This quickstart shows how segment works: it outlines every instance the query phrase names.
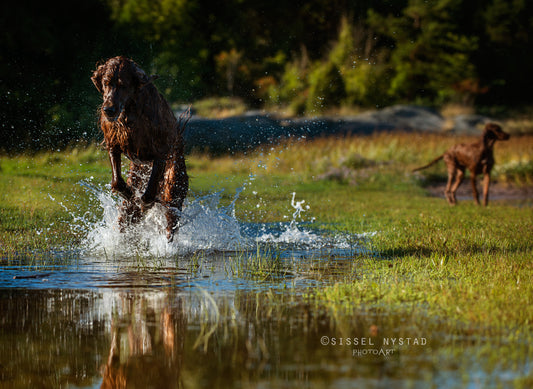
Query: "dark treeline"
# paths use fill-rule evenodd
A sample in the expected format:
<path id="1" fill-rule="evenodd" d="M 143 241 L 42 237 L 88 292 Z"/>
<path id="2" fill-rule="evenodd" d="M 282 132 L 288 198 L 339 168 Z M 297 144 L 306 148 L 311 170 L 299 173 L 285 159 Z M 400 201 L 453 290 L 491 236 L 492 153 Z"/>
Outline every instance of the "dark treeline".
<path id="1" fill-rule="evenodd" d="M 146 70 L 160 76 L 156 83 L 169 100 L 176 103 L 193 101 L 208 96 L 238 96 L 253 107 L 279 105 L 290 107 L 295 114 L 316 113 L 334 106 L 378 107 L 404 102 L 437 106 L 448 103 L 490 106 L 532 103 L 533 52 L 530 37 L 533 27 L 533 2 L 525 0 L 323 0 L 277 2 L 272 0 L 92 0 L 76 1 L 6 0 L 0 7 L 1 34 L 0 43 L 0 148 L 8 150 L 60 147 L 71 141 L 97 137 L 96 114 L 99 97 L 89 78 L 98 61 L 118 54 L 133 57 Z"/>

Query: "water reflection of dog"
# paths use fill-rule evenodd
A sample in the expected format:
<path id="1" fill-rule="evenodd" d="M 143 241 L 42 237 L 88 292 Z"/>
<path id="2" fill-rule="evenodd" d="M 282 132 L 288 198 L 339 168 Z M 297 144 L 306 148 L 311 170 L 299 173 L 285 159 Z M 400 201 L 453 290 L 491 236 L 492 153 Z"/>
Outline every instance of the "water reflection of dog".
<path id="1" fill-rule="evenodd" d="M 101 385 L 103 389 L 129 388 L 133 387 L 144 388 L 175 388 L 182 387 L 180 380 L 182 366 L 184 343 L 184 336 L 187 323 L 181 305 L 173 309 L 165 308 L 157 312 L 152 308 L 147 306 L 149 302 L 144 298 L 131 298 L 127 296 L 122 298 L 123 310 L 119 316 L 113 318 L 111 328 L 111 342 L 109 354 L 105 365 L 102 370 L 103 380 Z"/>

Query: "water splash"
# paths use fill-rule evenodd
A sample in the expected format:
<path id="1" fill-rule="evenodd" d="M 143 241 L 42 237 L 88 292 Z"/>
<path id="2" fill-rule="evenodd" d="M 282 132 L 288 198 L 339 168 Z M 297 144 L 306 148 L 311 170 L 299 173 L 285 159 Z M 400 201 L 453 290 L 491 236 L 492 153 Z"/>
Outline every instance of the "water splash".
<path id="1" fill-rule="evenodd" d="M 114 257 L 135 256 L 144 257 L 148 256 L 163 257 L 188 254 L 198 251 L 236 251 L 244 249 L 253 249 L 258 245 L 272 245 L 303 249 L 318 249 L 327 248 L 348 249 L 354 247 L 363 235 L 343 235 L 329 236 L 320 233 L 315 229 L 302 227 L 302 214 L 310 208 L 303 200 L 296 200 L 296 193 L 292 193 L 291 205 L 294 210 L 290 222 L 270 224 L 262 223 L 240 223 L 235 216 L 235 208 L 240 195 L 247 185 L 237 189 L 229 205 L 223 207 L 220 203 L 223 191 L 216 192 L 196 198 L 188 198 L 181 213 L 180 230 L 172 243 L 166 239 L 166 226 L 165 209 L 159 203 L 152 207 L 138 224 L 129 227 L 121 233 L 118 223 L 118 208 L 122 200 L 111 194 L 109 188 L 99 188 L 90 183 L 84 181 L 80 183 L 97 202 L 101 209 L 101 217 L 73 216 L 76 225 L 72 228 L 85 231 L 85 238 L 82 243 L 82 249 L 92 254 Z"/>
<path id="2" fill-rule="evenodd" d="M 180 230 L 173 242 L 168 242 L 166 235 L 166 220 L 164 207 L 156 203 L 146 214 L 138 224 L 129 226 L 121 233 L 118 222 L 119 206 L 122 200 L 114 197 L 109 191 L 100 189 L 86 182 L 81 182 L 89 193 L 98 200 L 102 213 L 100 220 L 84 220 L 84 228 L 87 232 L 86 237 L 82 243 L 82 248 L 88 252 L 110 256 L 170 256 L 178 254 L 185 254 L 198 250 L 217 250 L 224 251 L 233 249 L 238 246 L 242 239 L 239 226 L 235 218 L 233 209 L 236 199 L 228 207 L 219 207 L 221 192 L 186 201 L 181 216 Z"/>
<path id="3" fill-rule="evenodd" d="M 310 231 L 298 228 L 300 218 L 302 213 L 309 209 L 309 206 L 303 207 L 305 200 L 296 201 L 296 192 L 292 192 L 291 205 L 294 210 L 290 223 L 285 227 L 283 223 L 279 225 L 281 232 L 277 231 L 268 232 L 263 228 L 263 234 L 258 235 L 255 240 L 259 243 L 265 243 L 284 244 L 288 245 L 292 244 L 299 247 L 303 245 L 312 247 L 321 246 L 323 245 L 323 238 Z"/>

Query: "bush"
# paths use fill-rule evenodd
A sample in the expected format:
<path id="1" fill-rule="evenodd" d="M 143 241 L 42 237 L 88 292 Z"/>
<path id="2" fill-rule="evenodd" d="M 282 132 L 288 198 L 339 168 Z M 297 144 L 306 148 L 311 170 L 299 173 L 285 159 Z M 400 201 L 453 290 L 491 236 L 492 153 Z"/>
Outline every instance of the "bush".
<path id="1" fill-rule="evenodd" d="M 498 179 L 507 183 L 522 185 L 529 185 L 533 184 L 533 161 L 512 161 L 508 163 L 495 166 L 495 175 Z"/>
<path id="2" fill-rule="evenodd" d="M 212 97 L 196 101 L 193 105 L 192 108 L 199 116 L 211 118 L 219 118 L 243 114 L 247 109 L 247 107 L 243 100 L 237 97 Z"/>
<path id="3" fill-rule="evenodd" d="M 311 113 L 320 112 L 329 107 L 339 106 L 346 96 L 345 83 L 338 67 L 333 62 L 327 62 L 320 65 L 309 74 L 309 95 L 306 102 L 306 111 Z"/>
<path id="4" fill-rule="evenodd" d="M 298 97 L 307 87 L 306 81 L 306 77 L 307 69 L 297 62 L 291 62 L 286 65 L 285 70 L 282 77 L 280 86 L 279 91 L 279 95 L 280 101 L 285 102 L 289 102 Z"/>
<path id="5" fill-rule="evenodd" d="M 385 69 L 379 65 L 363 61 L 350 68 L 346 69 L 343 73 L 346 87 L 346 98 L 345 102 L 349 105 L 367 106 L 386 105 L 390 99 L 386 92 L 388 87 L 388 78 Z"/>

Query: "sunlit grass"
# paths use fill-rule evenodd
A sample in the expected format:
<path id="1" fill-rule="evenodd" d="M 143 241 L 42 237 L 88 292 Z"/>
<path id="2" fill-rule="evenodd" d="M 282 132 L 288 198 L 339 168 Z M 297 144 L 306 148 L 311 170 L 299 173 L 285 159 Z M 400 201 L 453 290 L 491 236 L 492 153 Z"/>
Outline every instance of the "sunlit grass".
<path id="1" fill-rule="evenodd" d="M 194 102 L 194 108 L 197 114 L 204 117 L 213 118 L 221 118 L 244 114 L 248 108 L 241 98 L 235 97 L 211 97 Z"/>
<path id="2" fill-rule="evenodd" d="M 206 155 L 193 155 L 188 159 L 192 170 L 200 173 L 216 171 L 220 174 L 288 175 L 298 177 L 298 179 L 314 181 L 322 179 L 333 180 L 355 184 L 372 180 L 380 180 L 379 176 L 385 177 L 382 183 L 389 181 L 396 183 L 401 175 L 406 181 L 414 177 L 409 173 L 413 169 L 423 165 L 440 155 L 454 144 L 474 142 L 480 138 L 475 136 L 454 136 L 443 134 L 400 133 L 379 133 L 367 136 L 349 136 L 312 139 L 289 140 L 278 145 L 268 146 L 245 155 L 227 156 L 212 158 Z M 513 135 L 509 141 L 496 143 L 495 152 L 496 165 L 493 173 L 494 179 L 511 184 L 528 185 L 532 182 L 533 135 Z M 447 172 L 442 162 L 427 170 L 423 175 L 445 177 Z M 397 180 L 391 180 L 390 175 L 395 176 Z"/>
<path id="3" fill-rule="evenodd" d="M 306 216 L 326 224 L 335 223 L 338 227 L 351 225 L 350 229 L 371 229 L 376 230 L 393 219 L 402 223 L 405 212 L 435 206 L 446 207 L 440 199 L 426 198 L 420 176 L 410 173 L 411 169 L 426 163 L 454 143 L 474 141 L 477 137 L 454 137 L 442 134 L 381 133 L 368 136 L 333 137 L 308 140 L 292 140 L 240 155 L 213 157 L 195 154 L 188 156 L 188 167 L 191 178 L 191 196 L 223 190 L 223 202 L 230 203 L 239 187 L 245 189 L 240 196 L 236 214 L 242 220 L 265 222 L 285 221 L 292 214 L 289 201 L 292 192 L 296 192 L 311 206 Z M 6 156 L 0 157 L 0 198 L 3 238 L 3 252 L 15 252 L 31 246 L 30 242 L 44 248 L 71 241 L 75 244 L 77 239 L 69 228 L 70 212 L 91 209 L 90 196 L 79 183 L 84 179 L 102 186 L 110 182 L 110 168 L 106 152 L 100 146 L 91 146 L 72 148 L 62 152 L 44 152 L 34 155 Z M 510 185 L 532 185 L 533 135 L 512 136 L 508 142 L 498 142 L 495 148 L 496 166 L 494 172 L 495 179 Z M 441 164 L 426 171 L 427 177 L 445 179 L 445 167 Z M 124 159 L 123 170 L 127 170 L 128 162 Z"/>

